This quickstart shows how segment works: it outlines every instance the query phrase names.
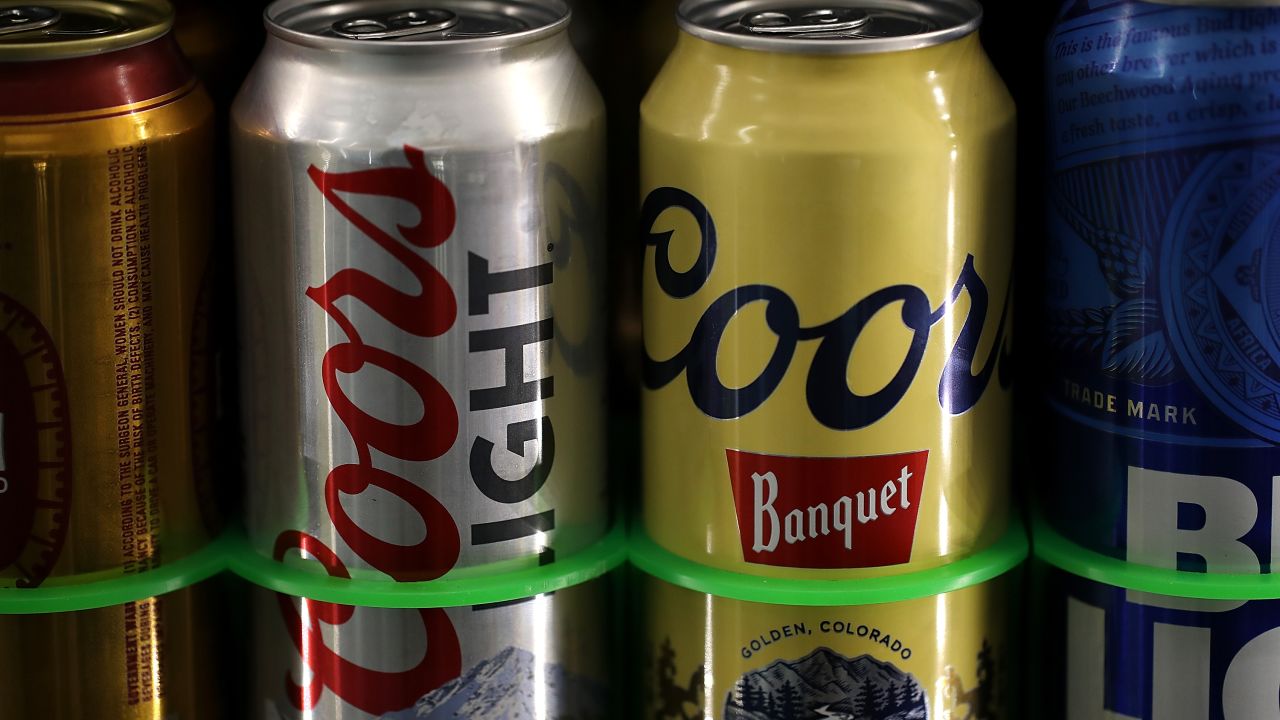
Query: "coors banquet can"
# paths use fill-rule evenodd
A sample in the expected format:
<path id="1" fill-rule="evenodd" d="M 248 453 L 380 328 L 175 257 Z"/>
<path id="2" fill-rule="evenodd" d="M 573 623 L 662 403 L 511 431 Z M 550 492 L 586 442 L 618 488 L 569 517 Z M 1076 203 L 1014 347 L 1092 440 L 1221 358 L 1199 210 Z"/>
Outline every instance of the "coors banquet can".
<path id="1" fill-rule="evenodd" d="M 1042 646 L 1036 656 L 1038 689 L 1033 689 L 1033 716 L 1053 720 L 1270 720 L 1280 717 L 1280 599 L 1197 599 L 1171 590 L 1221 597 L 1231 593 L 1215 586 L 1221 576 L 1183 573 L 1169 591 L 1137 590 L 1135 567 L 1084 549 L 1040 530 L 1036 534 L 1036 554 L 1044 559 L 1036 567 L 1038 601 L 1043 609 L 1036 625 Z M 1250 593 L 1280 598 L 1280 587 L 1272 577 L 1257 579 Z"/>
<path id="2" fill-rule="evenodd" d="M 82 720 L 86 718 L 110 718 L 114 720 L 214 720 L 221 718 L 217 690 L 216 663 L 212 654 L 213 632 L 208 620 L 213 611 L 208 586 L 199 585 L 155 597 L 96 609 L 38 614 L 0 614 L 0 696 L 4 702 L 3 717 L 19 720 Z"/>
<path id="3" fill-rule="evenodd" d="M 1274 570 L 1280 539 L 1280 446 L 1280 211 L 1280 6 L 1244 8 L 1240 2 L 1158 2 L 1066 3 L 1049 42 L 1050 160 L 1047 291 L 1051 449 L 1045 506 L 1051 523 L 1078 544 L 1136 563 L 1210 573 L 1256 573 Z"/>
<path id="4" fill-rule="evenodd" d="M 679 41 L 642 105 L 642 238 L 648 247 L 644 268 L 644 528 L 660 546 L 698 562 L 733 571 L 772 576 L 873 575 L 933 567 L 996 542 L 1007 525 L 1010 473 L 1010 395 L 1008 388 L 1013 240 L 1014 107 L 978 42 L 981 7 L 969 0 L 924 3 L 895 0 L 841 0 L 823 5 L 782 0 L 687 0 L 679 6 Z"/>
<path id="5" fill-rule="evenodd" d="M 316 538 L 359 577 L 416 582 L 483 565 L 543 564 L 591 545 L 606 529 L 603 402 L 602 101 L 567 41 L 568 7 L 561 2 L 446 0 L 427 6 L 405 0 L 352 3 L 279 0 L 266 10 L 267 45 L 232 107 L 247 473 L 247 525 L 258 550 L 277 558 L 304 537 Z"/>
<path id="6" fill-rule="evenodd" d="M 199 549 L 207 542 L 213 507 L 208 501 L 209 285 L 207 270 L 211 215 L 211 106 L 171 38 L 172 11 L 164 0 L 52 0 L 38 4 L 0 3 L 0 259 L 0 577 L 0 586 L 34 587 L 51 575 L 141 572 Z"/>
<path id="7" fill-rule="evenodd" d="M 1014 718 L 1021 658 L 1014 628 L 1021 573 L 1013 570 L 1026 557 L 1027 541 L 1020 524 L 994 546 L 951 567 L 937 568 L 913 575 L 909 590 L 899 577 L 829 581 L 797 580 L 772 584 L 695 565 L 666 552 L 644 538 L 635 539 L 632 559 L 643 571 L 643 717 L 719 720 L 772 720 L 780 718 L 884 718 L 888 720 L 942 720 L 966 718 Z"/>

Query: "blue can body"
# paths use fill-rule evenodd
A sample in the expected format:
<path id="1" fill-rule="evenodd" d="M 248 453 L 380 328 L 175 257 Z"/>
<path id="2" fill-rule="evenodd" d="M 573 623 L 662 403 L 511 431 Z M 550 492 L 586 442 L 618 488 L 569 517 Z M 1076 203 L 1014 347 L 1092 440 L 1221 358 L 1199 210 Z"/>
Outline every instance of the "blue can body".
<path id="1" fill-rule="evenodd" d="M 1080 0 L 1066 3 L 1048 43 L 1049 149 L 1046 341 L 1049 352 L 1047 386 L 1050 450 L 1043 495 L 1045 510 L 1055 528 L 1079 544 L 1133 562 L 1192 571 L 1248 573 L 1270 572 L 1280 546 L 1275 517 L 1280 510 L 1280 245 L 1280 8 L 1236 8 Z"/>
<path id="2" fill-rule="evenodd" d="M 1038 569 L 1043 613 L 1041 618 L 1040 686 L 1031 700 L 1036 708 L 1055 708 L 1044 717 L 1078 720 L 1271 720 L 1280 719 L 1280 600 L 1250 601 L 1210 601 L 1148 594 L 1088 580 L 1042 564 Z"/>

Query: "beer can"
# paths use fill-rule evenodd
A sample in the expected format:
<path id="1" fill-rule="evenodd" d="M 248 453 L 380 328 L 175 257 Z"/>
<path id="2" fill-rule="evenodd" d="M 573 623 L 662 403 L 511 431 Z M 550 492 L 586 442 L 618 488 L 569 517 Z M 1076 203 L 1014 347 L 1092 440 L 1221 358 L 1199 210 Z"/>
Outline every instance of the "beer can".
<path id="1" fill-rule="evenodd" d="M 173 14 L 164 0 L 51 0 L 37 5 L 0 4 L 0 213 L 0 379 L 0 587 L 34 587 L 50 575 L 139 573 L 196 551 L 208 541 L 212 507 L 200 500 L 210 478 L 204 471 L 209 370 L 207 332 L 211 288 L 206 266 L 210 240 L 211 105 L 187 68 L 169 32 Z"/>
<path id="2" fill-rule="evenodd" d="M 642 104 L 642 240 L 649 247 L 644 266 L 644 527 L 657 544 L 694 561 L 739 572 L 775 577 L 869 576 L 932 568 L 995 543 L 1007 528 L 1010 473 L 1010 395 L 1008 387 L 1013 239 L 1014 107 L 978 42 L 981 7 L 967 0 L 922 3 L 897 0 L 843 0 L 817 5 L 778 0 L 688 0 L 679 6 L 679 41 Z"/>
<path id="3" fill-rule="evenodd" d="M 0 614 L 0 690 L 6 719 L 79 720 L 86 718 L 200 720 L 222 718 L 216 686 L 218 668 L 211 652 L 213 643 L 210 598 L 207 586 L 199 585 L 166 594 L 94 609 L 36 614 Z"/>
<path id="4" fill-rule="evenodd" d="M 408 0 L 351 3 L 280 0 L 266 9 L 267 45 L 233 106 L 243 399 L 249 485 L 246 511 L 249 533 L 266 556 L 295 532 L 317 539 L 338 554 L 357 577 L 419 581 L 468 570 L 545 563 L 591 545 L 608 526 L 604 468 L 602 246 L 600 241 L 603 131 L 602 100 L 567 42 L 568 8 L 561 2 L 444 0 L 425 10 Z"/>
<path id="5" fill-rule="evenodd" d="M 1066 3 L 1048 43 L 1050 161 L 1046 303 L 1048 446 L 1044 503 L 1048 519 L 1080 545 L 1137 563 L 1189 571 L 1227 573 L 1268 573 L 1275 563 L 1280 452 L 1280 277 L 1275 229 L 1280 206 L 1280 76 L 1277 72 L 1280 11 L 1224 2 L 1164 3 L 1126 1 L 1111 3 Z"/>
<path id="6" fill-rule="evenodd" d="M 1019 524 L 991 548 L 946 567 L 904 576 L 853 580 L 764 580 L 697 565 L 664 550 L 647 538 L 633 539 L 632 561 L 643 571 L 644 712 L 646 717 L 756 720 L 800 717 L 930 719 L 1014 717 L 1020 651 L 1013 628 L 1021 584 L 1017 570 L 1028 553 L 1025 532 Z"/>
<path id="7" fill-rule="evenodd" d="M 244 573 L 260 583 L 254 591 L 254 675 L 249 716 L 265 720 L 407 720 L 411 718 L 525 718 L 536 720 L 618 717 L 612 686 L 625 678 L 613 664 L 613 607 L 621 602 L 615 569 L 625 558 L 624 535 L 616 532 L 596 547 L 547 567 L 525 569 L 509 575 L 432 581 L 424 592 L 404 593 L 407 584 L 355 581 L 336 593 L 309 574 L 292 583 L 269 564 Z M 340 559 L 322 548 L 316 559 L 336 578 L 344 575 Z M 343 603 L 297 596 L 289 593 L 312 591 Z M 409 603 L 433 605 L 429 607 L 405 607 Z"/>
<path id="8" fill-rule="evenodd" d="M 1258 720 L 1280 716 L 1280 598 L 1280 586 L 1270 577 L 1195 574 L 1131 564 L 1079 547 L 1043 526 L 1035 532 L 1038 621 L 1037 683 L 1032 696 L 1033 717 L 1072 720 Z"/>

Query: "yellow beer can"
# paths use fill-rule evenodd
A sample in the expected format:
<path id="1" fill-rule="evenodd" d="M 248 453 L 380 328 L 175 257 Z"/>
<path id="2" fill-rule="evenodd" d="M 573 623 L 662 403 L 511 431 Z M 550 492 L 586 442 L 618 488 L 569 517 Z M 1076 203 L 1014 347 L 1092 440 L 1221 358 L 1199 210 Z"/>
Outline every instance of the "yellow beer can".
<path id="1" fill-rule="evenodd" d="M 53 576 L 78 575 L 83 583 L 102 575 L 139 574 L 205 547 L 217 524 L 209 469 L 212 377 L 208 318 L 219 288 L 212 285 L 207 262 L 212 237 L 212 105 L 185 62 L 171 33 L 172 10 L 165 0 L 50 0 L 35 4 L 0 3 L 0 344 L 0 587 L 33 588 Z"/>
<path id="2" fill-rule="evenodd" d="M 678 9 L 678 44 L 643 102 L 641 140 L 644 261 L 643 523 L 657 545 L 702 564 L 760 576 L 825 578 L 898 574 L 939 566 L 994 544 L 1007 529 L 1011 447 L 1010 368 L 1015 114 L 1012 101 L 978 42 L 981 7 L 972 0 L 835 0 L 822 6 L 785 0 L 685 0 Z"/>
<path id="3" fill-rule="evenodd" d="M 212 720 L 222 717 L 217 686 L 217 660 L 213 654 L 212 593 L 207 585 L 197 585 L 165 594 L 94 609 L 34 614 L 0 614 L 0 716 L 22 720 L 82 720 L 86 718 L 110 718 L 114 720 Z"/>
<path id="4" fill-rule="evenodd" d="M 1016 717 L 1020 645 L 1013 630 L 1021 573 L 1016 570 L 1028 554 L 1025 533 L 1018 524 L 991 548 L 945 567 L 902 576 L 851 580 L 770 580 L 699 566 L 662 549 L 647 537 L 633 539 L 632 562 L 643 571 L 643 716 L 657 719 L 772 720 L 780 718 L 888 718 L 894 720 L 954 720 Z"/>

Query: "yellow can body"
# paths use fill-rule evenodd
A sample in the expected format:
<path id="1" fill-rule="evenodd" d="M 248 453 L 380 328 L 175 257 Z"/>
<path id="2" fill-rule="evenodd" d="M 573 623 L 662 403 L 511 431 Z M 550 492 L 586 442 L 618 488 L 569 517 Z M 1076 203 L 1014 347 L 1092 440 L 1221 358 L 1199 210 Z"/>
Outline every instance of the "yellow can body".
<path id="1" fill-rule="evenodd" d="M 975 35 L 916 50 L 855 55 L 775 53 L 717 43 L 685 33 L 642 104 L 642 210 L 645 377 L 643 397 L 644 527 L 658 544 L 697 563 L 776 578 L 884 575 L 937 566 L 992 544 L 1007 528 L 1011 415 L 1008 368 L 1012 326 L 1014 108 Z"/>
<path id="2" fill-rule="evenodd" d="M 761 720 L 783 717 L 886 717 L 922 720 L 1009 717 L 1016 702 L 1015 672 L 1018 649 L 1007 631 L 1018 575 L 1014 572 L 984 583 L 931 597 L 886 604 L 839 607 L 792 606 L 734 600 L 697 592 L 645 575 L 644 717 Z"/>
<path id="3" fill-rule="evenodd" d="M 108 68 L 118 63 L 122 96 L 140 92 L 138 101 L 64 112 L 0 116 L 0 319 L 0 569 L 0 586 L 32 587 L 51 575 L 137 573 L 190 553 L 206 544 L 214 521 L 209 491 L 210 348 L 208 259 L 212 230 L 212 106 L 204 91 L 186 70 L 169 35 L 102 57 Z M 60 63 L 80 63 L 85 73 L 103 71 L 92 57 L 9 64 L 36 79 L 68 73 Z M 133 77 L 162 78 L 132 86 Z"/>
<path id="4" fill-rule="evenodd" d="M 0 615 L 0 690 L 6 719 L 81 720 L 85 718 L 202 720 L 222 717 L 215 688 L 217 668 L 213 648 L 209 591 L 199 586 L 161 596 L 101 609 L 30 615 Z"/>

